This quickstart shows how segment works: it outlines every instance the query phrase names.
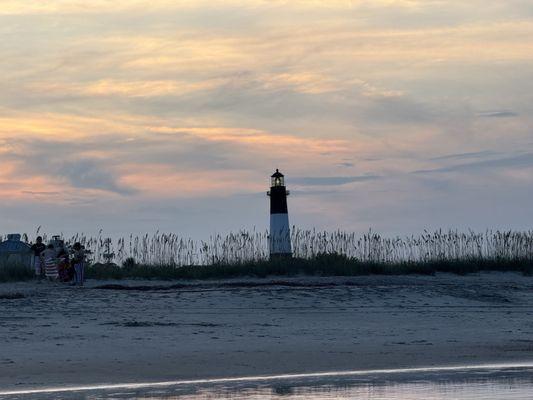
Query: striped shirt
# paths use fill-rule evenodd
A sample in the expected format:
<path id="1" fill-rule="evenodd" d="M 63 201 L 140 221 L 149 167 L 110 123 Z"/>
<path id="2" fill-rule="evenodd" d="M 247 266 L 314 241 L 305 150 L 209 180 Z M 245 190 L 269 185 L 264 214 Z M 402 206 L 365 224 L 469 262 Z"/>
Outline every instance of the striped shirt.
<path id="1" fill-rule="evenodd" d="M 59 275 L 58 272 L 57 259 L 55 250 L 51 249 L 46 249 L 42 254 L 44 260 L 45 276 L 48 278 L 52 278 L 57 279 Z"/>

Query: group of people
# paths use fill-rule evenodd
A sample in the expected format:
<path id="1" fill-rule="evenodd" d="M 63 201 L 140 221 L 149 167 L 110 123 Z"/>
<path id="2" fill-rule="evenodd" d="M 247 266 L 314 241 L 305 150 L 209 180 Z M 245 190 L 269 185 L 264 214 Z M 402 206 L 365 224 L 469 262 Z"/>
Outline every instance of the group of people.
<path id="1" fill-rule="evenodd" d="M 70 250 L 63 245 L 55 247 L 53 243 L 46 245 L 43 242 L 43 238 L 39 236 L 31 247 L 34 254 L 34 264 L 36 277 L 41 280 L 44 276 L 47 280 L 71 283 L 75 285 L 83 286 L 84 281 L 85 259 L 85 250 L 80 242 L 76 242 Z"/>

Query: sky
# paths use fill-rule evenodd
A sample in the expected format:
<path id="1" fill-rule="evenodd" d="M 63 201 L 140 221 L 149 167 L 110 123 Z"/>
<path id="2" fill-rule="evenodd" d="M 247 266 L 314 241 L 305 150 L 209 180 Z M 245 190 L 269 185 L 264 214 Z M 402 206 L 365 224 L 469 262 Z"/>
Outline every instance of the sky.
<path id="1" fill-rule="evenodd" d="M 268 178 L 277 167 L 286 175 L 291 223 L 298 227 L 361 232 L 372 230 L 388 235 L 416 234 L 426 229 L 533 229 L 533 3 L 529 0 L 322 0 L 228 0 L 224 1 L 184 0 L 48 0 L 0 0 L 0 229 L 1 233 L 44 231 L 50 233 L 99 232 L 115 235 L 161 231 L 199 238 L 242 229 L 266 230 L 269 222 Z"/>

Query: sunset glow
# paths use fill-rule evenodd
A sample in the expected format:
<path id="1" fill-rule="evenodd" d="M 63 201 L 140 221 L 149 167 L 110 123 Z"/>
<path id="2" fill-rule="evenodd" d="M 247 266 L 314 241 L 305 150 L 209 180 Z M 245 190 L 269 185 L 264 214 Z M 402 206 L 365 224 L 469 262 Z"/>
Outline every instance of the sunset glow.
<path id="1" fill-rule="evenodd" d="M 533 6 L 527 0 L 448 2 L 428 0 L 228 1 L 10 1 L 1 1 L 0 88 L 0 202 L 5 231 L 32 232 L 40 225 L 57 232 L 104 230 L 113 233 L 164 230 L 195 236 L 243 228 L 266 228 L 268 176 L 278 167 L 287 175 L 293 223 L 303 227 L 365 231 L 370 227 L 389 234 L 418 232 L 426 228 L 528 228 L 533 215 L 530 207 L 533 183 L 533 100 Z"/>

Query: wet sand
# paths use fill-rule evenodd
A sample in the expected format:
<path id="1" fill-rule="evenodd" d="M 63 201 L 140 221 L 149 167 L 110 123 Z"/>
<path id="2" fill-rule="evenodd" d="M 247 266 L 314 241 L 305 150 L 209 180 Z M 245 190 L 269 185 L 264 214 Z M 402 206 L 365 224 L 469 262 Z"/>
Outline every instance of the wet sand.
<path id="1" fill-rule="evenodd" d="M 82 384 L 136 382 L 344 370 L 475 364 L 502 362 L 533 361 L 533 278 L 516 274 L 490 273 L 463 277 L 443 274 L 432 277 L 280 278 L 273 284 L 264 286 L 265 280 L 218 281 L 164 289 L 177 282 L 91 282 L 81 289 L 46 283 L 0 284 L 0 387 L 5 390 Z M 136 286 L 136 290 L 96 289 L 105 283 Z"/>
<path id="2" fill-rule="evenodd" d="M 493 365 L 458 369 L 454 368 L 414 369 L 367 371 L 301 375 L 270 376 L 215 380 L 180 381 L 179 383 L 163 382 L 154 383 L 149 385 L 135 384 L 102 387 L 59 389 L 5 392 L 0 389 L 0 400 L 26 400 L 59 399 L 64 400 L 95 399 L 147 399 L 174 400 L 229 399 L 233 400 L 244 399 L 311 399 L 322 400 L 330 399 L 407 400 L 449 399 L 488 400 L 513 399 L 519 400 L 530 399 L 533 388 L 533 364 L 526 366 Z"/>

